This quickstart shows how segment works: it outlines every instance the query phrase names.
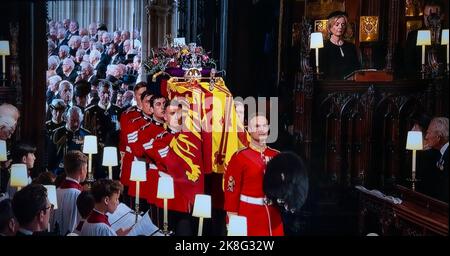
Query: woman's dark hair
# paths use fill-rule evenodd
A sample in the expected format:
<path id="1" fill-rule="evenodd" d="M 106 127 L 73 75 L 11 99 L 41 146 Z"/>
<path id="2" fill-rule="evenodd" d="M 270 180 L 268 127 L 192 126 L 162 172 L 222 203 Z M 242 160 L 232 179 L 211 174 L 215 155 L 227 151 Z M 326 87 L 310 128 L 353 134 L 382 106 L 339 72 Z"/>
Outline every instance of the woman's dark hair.
<path id="1" fill-rule="evenodd" d="M 302 207 L 306 200 L 308 195 L 309 183 L 307 168 L 303 160 L 299 156 L 292 152 L 282 152 L 269 161 L 267 165 L 263 181 L 263 189 L 266 197 L 279 205 L 284 210 L 293 212 L 298 210 Z"/>

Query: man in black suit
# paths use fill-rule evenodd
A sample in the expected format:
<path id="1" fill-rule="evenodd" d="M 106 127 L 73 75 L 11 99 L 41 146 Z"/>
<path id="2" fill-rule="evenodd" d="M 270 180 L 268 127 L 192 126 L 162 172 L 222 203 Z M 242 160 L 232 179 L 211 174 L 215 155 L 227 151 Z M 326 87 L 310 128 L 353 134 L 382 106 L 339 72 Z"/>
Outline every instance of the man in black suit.
<path id="1" fill-rule="evenodd" d="M 448 203 L 449 193 L 448 158 L 449 132 L 449 119 L 446 117 L 436 117 L 431 121 L 426 133 L 425 139 L 426 143 L 425 147 L 430 147 L 438 152 L 432 161 L 429 167 L 428 166 L 431 179 L 422 181 L 429 184 L 431 186 L 427 186 L 430 190 L 428 194 L 431 196 Z"/>
<path id="2" fill-rule="evenodd" d="M 19 191 L 15 193 L 12 203 L 13 211 L 20 225 L 20 227 L 16 235 L 21 236 L 35 235 L 46 230 L 47 230 L 50 216 L 54 206 L 49 201 L 47 195 L 47 190 L 42 184 L 30 184 Z"/>
<path id="3" fill-rule="evenodd" d="M 107 80 L 100 80 L 98 87 L 98 91 L 99 101 L 96 105 L 92 105 L 86 108 L 84 119 L 84 127 L 96 135 L 99 147 L 97 157 L 95 165 L 94 176 L 97 179 L 106 177 L 107 169 L 101 165 L 102 153 L 105 146 L 117 146 L 118 142 L 120 126 L 119 121 L 121 109 L 111 102 L 113 91 L 112 84 Z M 115 171 L 116 167 L 112 169 Z"/>

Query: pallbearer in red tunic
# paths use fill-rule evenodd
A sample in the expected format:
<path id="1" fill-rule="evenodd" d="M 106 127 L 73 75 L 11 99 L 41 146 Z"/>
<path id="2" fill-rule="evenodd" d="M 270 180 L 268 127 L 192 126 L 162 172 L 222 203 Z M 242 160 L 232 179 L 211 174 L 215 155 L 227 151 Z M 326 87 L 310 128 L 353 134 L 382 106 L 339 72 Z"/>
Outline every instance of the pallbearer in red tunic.
<path id="1" fill-rule="evenodd" d="M 247 217 L 247 232 L 249 236 L 280 236 L 284 235 L 283 226 L 280 211 L 276 206 L 269 203 L 266 199 L 263 190 L 263 178 L 267 162 L 280 152 L 267 147 L 265 143 L 268 136 L 268 122 L 264 115 L 257 115 L 249 120 L 249 131 L 251 138 L 250 146 L 241 150 L 234 154 L 227 167 L 224 178 L 225 203 L 223 208 L 227 211 L 227 215 L 235 214 Z"/>
<path id="2" fill-rule="evenodd" d="M 144 152 L 146 147 L 154 141 L 157 135 L 164 131 L 164 106 L 166 99 L 160 95 L 153 95 L 148 103 L 147 102 L 150 97 L 143 97 L 143 104 L 149 104 L 152 112 L 151 122 L 140 128 L 137 134 L 137 141 L 130 145 L 133 155 L 138 158 L 144 158 L 148 165 L 147 176 L 147 180 L 140 185 L 140 194 L 144 198 L 151 204 L 155 204 L 156 197 L 158 178 L 159 177 L 156 165 L 154 163 L 151 159 L 145 156 Z M 130 181 L 128 195 L 135 197 L 135 183 Z M 147 93 L 146 91 L 143 95 Z"/>
<path id="3" fill-rule="evenodd" d="M 190 213 L 191 209 L 191 204 L 193 204 L 193 197 L 191 201 L 187 197 L 189 193 L 184 185 L 184 184 L 188 182 L 188 178 L 183 170 L 182 165 L 173 154 L 170 147 L 172 140 L 176 140 L 181 128 L 181 108 L 176 104 L 177 100 L 171 105 L 171 101 L 167 101 L 164 107 L 164 118 L 167 129 L 161 133 L 157 135 L 153 142 L 149 143 L 144 146 L 145 151 L 145 155 L 153 161 L 158 169 L 159 176 L 170 175 L 174 180 L 175 198 L 168 201 L 168 209 L 181 212 Z M 163 200 L 158 199 L 156 200 L 158 208 L 163 208 Z"/>
<path id="4" fill-rule="evenodd" d="M 141 94 L 145 91 L 147 86 L 145 82 L 139 82 L 134 88 L 134 97 L 137 105 L 130 107 L 120 115 L 120 128 L 121 126 L 119 141 L 119 150 L 121 158 L 121 171 L 120 180 L 124 186 L 128 186 L 129 178 L 130 175 L 131 161 L 129 166 L 125 166 L 126 168 L 124 169 L 124 159 L 127 152 L 131 153 L 130 149 L 127 150 L 128 139 L 127 135 L 135 130 L 134 128 L 133 121 L 142 116 L 142 107 Z"/>
<path id="5" fill-rule="evenodd" d="M 170 143 L 175 140 L 181 128 L 181 109 L 175 100 L 172 105 L 170 100 L 165 102 L 164 109 L 164 118 L 167 129 L 163 132 L 157 135 L 153 141 L 144 145 L 145 155 L 154 162 L 158 170 L 158 178 L 162 176 L 171 176 L 174 181 L 174 190 L 175 198 L 168 201 L 169 230 L 174 231 L 176 235 L 193 235 L 191 211 L 191 205 L 188 197 L 190 188 L 186 188 L 185 183 L 189 183 L 180 161 L 177 161 L 178 157 L 174 155 L 170 148 Z M 157 222 L 162 223 L 163 210 L 163 200 L 155 198 L 155 203 L 160 213 L 156 215 L 158 219 Z"/>
<path id="6" fill-rule="evenodd" d="M 57 199 L 58 207 L 54 212 L 53 228 L 57 223 L 59 235 L 65 235 L 74 231 L 80 219 L 80 216 L 77 208 L 76 201 L 79 194 L 81 193 L 82 187 L 79 183 L 85 180 L 87 171 L 87 158 L 84 154 L 77 150 L 67 152 L 64 158 L 64 167 L 66 174 L 66 178 L 57 190 Z"/>
<path id="7" fill-rule="evenodd" d="M 123 148 L 124 152 L 120 154 L 122 154 L 122 166 L 120 179 L 123 185 L 128 187 L 134 182 L 130 182 L 131 164 L 135 157 L 131 149 L 131 145 L 138 141 L 138 133 L 141 128 L 150 123 L 151 119 L 152 110 L 150 104 L 150 98 L 153 96 L 143 88 L 135 91 L 140 94 L 139 99 L 140 109 L 133 113 L 138 113 L 138 116 L 128 121 L 128 124 L 125 126 L 121 126 L 121 132 L 122 130 L 125 137 L 120 139 L 125 141 L 119 146 Z M 136 114 L 131 114 L 130 112 L 129 116 L 136 116 Z M 141 92 L 139 91 L 144 90 Z"/>

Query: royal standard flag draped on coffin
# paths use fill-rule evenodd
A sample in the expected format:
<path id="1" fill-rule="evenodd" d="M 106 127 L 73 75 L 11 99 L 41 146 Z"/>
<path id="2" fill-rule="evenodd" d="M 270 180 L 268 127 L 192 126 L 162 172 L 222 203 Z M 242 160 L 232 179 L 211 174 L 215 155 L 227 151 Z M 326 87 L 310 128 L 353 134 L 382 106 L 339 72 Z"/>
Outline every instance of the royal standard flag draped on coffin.
<path id="1" fill-rule="evenodd" d="M 191 117 L 184 120 L 192 120 L 185 123 L 186 130 L 181 132 L 186 140 L 176 142 L 180 148 L 186 148 L 187 145 L 181 145 L 190 142 L 192 153 L 188 160 L 186 154 L 181 153 L 180 157 L 193 164 L 189 175 L 192 175 L 198 171 L 197 166 L 202 166 L 201 170 L 202 174 L 207 174 L 212 172 L 219 173 L 224 173 L 227 164 L 233 155 L 239 148 L 243 146 L 238 137 L 237 126 L 241 125 L 238 120 L 235 109 L 233 98 L 231 93 L 226 86 L 222 78 L 215 78 L 214 86 L 211 86 L 210 82 L 202 82 L 196 79 L 189 81 L 180 81 L 176 78 L 171 78 L 168 82 L 167 90 L 170 99 L 174 99 L 185 100 L 187 104 L 183 108 L 188 108 L 188 111 L 182 110 Z M 190 177 L 195 178 L 195 175 Z"/>

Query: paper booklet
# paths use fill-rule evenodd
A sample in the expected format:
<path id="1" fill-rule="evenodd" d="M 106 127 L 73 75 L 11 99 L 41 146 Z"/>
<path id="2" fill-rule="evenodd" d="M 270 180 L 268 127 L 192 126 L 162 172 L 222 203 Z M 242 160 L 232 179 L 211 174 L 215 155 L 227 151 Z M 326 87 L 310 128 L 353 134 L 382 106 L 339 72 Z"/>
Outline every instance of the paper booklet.
<path id="1" fill-rule="evenodd" d="M 129 227 L 133 227 L 131 231 L 128 234 L 128 236 L 162 236 L 163 234 L 159 231 L 159 227 L 155 226 L 147 213 L 141 216 L 139 214 L 137 224 L 136 221 L 136 216 L 134 211 L 126 205 L 120 202 L 116 210 L 113 214 L 107 213 L 109 222 L 111 223 L 111 228 L 116 231 L 120 229 L 128 229 Z"/>

